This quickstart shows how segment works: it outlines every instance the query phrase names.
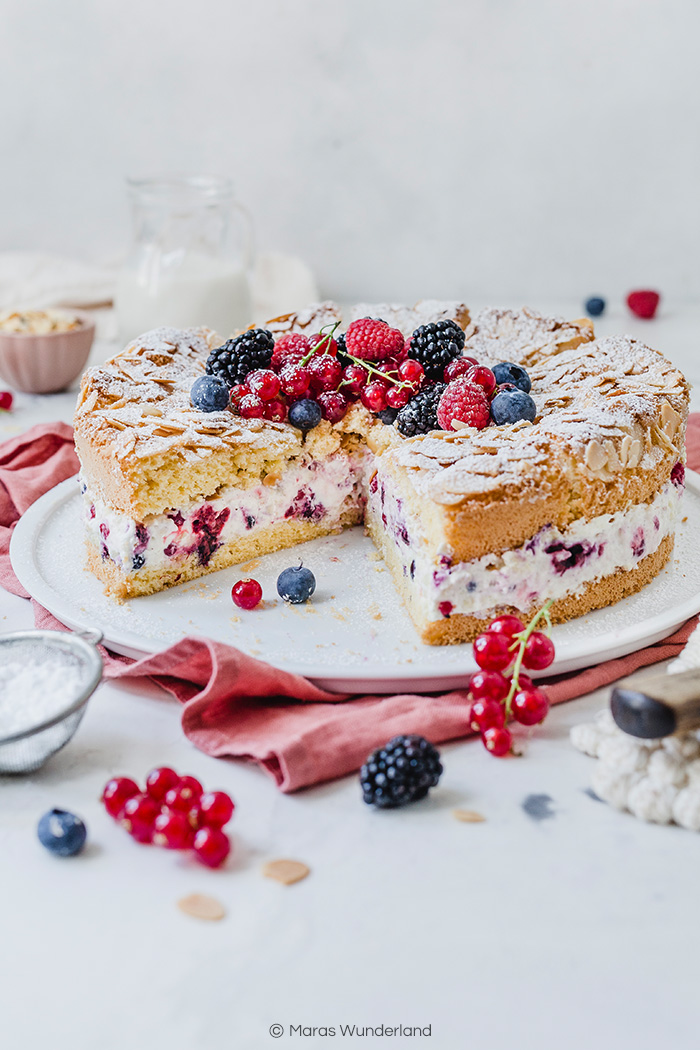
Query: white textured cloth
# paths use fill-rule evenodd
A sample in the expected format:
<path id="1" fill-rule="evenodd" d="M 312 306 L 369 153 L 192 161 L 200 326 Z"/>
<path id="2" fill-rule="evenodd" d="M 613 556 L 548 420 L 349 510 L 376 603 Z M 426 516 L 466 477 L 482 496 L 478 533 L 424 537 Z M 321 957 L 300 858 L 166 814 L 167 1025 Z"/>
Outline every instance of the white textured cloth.
<path id="1" fill-rule="evenodd" d="M 592 788 L 599 798 L 616 808 L 630 812 L 639 819 L 660 824 L 674 823 L 689 830 L 700 831 L 700 732 L 678 734 L 661 740 L 641 740 L 623 733 L 614 722 L 607 707 L 597 715 L 594 721 L 573 727 L 570 736 L 572 744 L 583 753 L 598 759 L 592 778 Z M 700 626 L 694 631 L 680 656 L 669 665 L 669 674 L 700 667 Z"/>

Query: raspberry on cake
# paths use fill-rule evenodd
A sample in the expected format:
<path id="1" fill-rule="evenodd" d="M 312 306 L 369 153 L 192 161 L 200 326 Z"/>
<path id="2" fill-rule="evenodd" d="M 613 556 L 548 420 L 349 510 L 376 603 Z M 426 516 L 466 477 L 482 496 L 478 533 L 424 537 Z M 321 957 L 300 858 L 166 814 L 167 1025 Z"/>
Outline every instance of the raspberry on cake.
<path id="1" fill-rule="evenodd" d="M 683 482 L 684 433 L 689 391 L 683 376 L 661 355 L 629 337 L 594 340 L 591 322 L 545 318 L 530 310 L 483 310 L 471 319 L 464 304 L 424 302 L 413 308 L 376 304 L 352 309 L 358 341 L 331 330 L 342 319 L 338 308 L 328 303 L 267 323 L 219 346 L 210 331 L 161 329 L 139 338 L 104 366 L 86 372 L 75 420 L 76 447 L 81 461 L 90 569 L 120 598 L 138 596 L 362 521 L 388 565 L 422 639 L 434 645 L 471 640 L 500 612 L 524 617 L 552 598 L 551 619 L 562 621 L 619 600 L 650 582 L 670 557 Z M 203 377 L 208 361 L 210 374 L 230 386 L 230 408 L 220 409 L 216 384 L 191 397 L 194 382 Z"/>

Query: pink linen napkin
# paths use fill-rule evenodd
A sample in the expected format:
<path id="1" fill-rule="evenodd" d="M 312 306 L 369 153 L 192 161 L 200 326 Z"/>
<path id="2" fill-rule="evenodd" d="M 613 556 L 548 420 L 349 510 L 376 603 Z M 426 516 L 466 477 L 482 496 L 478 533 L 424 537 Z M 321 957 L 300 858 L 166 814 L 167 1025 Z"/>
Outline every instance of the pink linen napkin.
<path id="1" fill-rule="evenodd" d="M 467 689 L 442 694 L 346 697 L 324 691 L 302 677 L 279 670 L 228 645 L 203 638 L 187 637 L 160 653 L 136 661 L 104 652 L 106 678 L 151 678 L 181 702 L 183 731 L 199 749 L 211 755 L 243 758 L 257 763 L 286 792 L 345 775 L 359 768 L 369 752 L 397 733 L 420 733 L 436 743 L 469 736 Z M 26 595 L 12 571 L 8 555 L 10 532 L 21 514 L 40 494 L 78 470 L 69 427 L 61 423 L 34 427 L 23 436 L 0 445 L 0 585 L 16 594 Z M 628 656 L 550 679 L 546 687 L 553 704 L 579 696 L 611 683 L 641 667 L 678 655 L 698 621 L 695 616 L 668 638 Z M 700 467 L 700 413 L 690 417 L 688 432 L 688 465 Z M 52 629 L 66 629 L 46 610 L 34 602 L 36 626 Z"/>

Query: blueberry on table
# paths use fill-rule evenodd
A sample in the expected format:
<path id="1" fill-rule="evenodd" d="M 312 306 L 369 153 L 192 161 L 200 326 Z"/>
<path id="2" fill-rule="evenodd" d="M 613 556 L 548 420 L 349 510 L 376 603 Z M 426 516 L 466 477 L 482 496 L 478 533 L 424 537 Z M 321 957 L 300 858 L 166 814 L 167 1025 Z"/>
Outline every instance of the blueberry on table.
<path id="1" fill-rule="evenodd" d="M 48 850 L 58 856 L 65 857 L 75 855 L 81 851 L 86 841 L 87 831 L 84 822 L 77 816 L 69 812 L 58 809 L 52 809 L 43 815 L 38 823 L 37 832 L 41 844 Z"/>
<path id="2" fill-rule="evenodd" d="M 491 403 L 491 414 L 494 422 L 498 425 L 517 422 L 523 420 L 534 421 L 536 417 L 536 404 L 529 394 L 520 389 L 508 389 L 497 393 Z"/>
<path id="3" fill-rule="evenodd" d="M 224 380 L 217 376 L 205 375 L 195 380 L 190 391 L 191 402 L 195 408 L 208 413 L 223 410 L 229 405 L 229 390 Z"/>
<path id="4" fill-rule="evenodd" d="M 603 315 L 606 305 L 606 301 L 600 297 L 590 297 L 585 303 L 585 310 L 588 315 L 592 317 L 597 317 Z"/>
<path id="5" fill-rule="evenodd" d="M 279 595 L 283 600 L 292 604 L 300 604 L 305 602 L 311 597 L 315 590 L 316 584 L 315 576 L 311 570 L 301 565 L 300 566 L 287 568 L 279 575 L 277 582 L 277 590 Z"/>
<path id="6" fill-rule="evenodd" d="M 298 429 L 305 432 L 314 428 L 321 422 L 322 414 L 322 410 L 317 401 L 310 399 L 303 399 L 295 402 L 290 408 L 288 417 L 289 423 Z"/>
<path id="7" fill-rule="evenodd" d="M 509 362 L 502 362 L 495 365 L 492 371 L 498 385 L 507 383 L 512 384 L 528 394 L 531 389 L 531 380 L 526 370 L 521 366 L 517 364 Z"/>

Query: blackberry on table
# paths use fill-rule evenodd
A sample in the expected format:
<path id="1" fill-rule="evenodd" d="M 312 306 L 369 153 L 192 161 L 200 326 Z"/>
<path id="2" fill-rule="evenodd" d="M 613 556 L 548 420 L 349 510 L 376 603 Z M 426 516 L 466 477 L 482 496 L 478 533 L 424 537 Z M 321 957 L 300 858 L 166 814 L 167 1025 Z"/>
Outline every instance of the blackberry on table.
<path id="1" fill-rule="evenodd" d="M 413 332 L 410 343 L 409 356 L 419 361 L 423 367 L 426 376 L 430 379 L 442 379 L 445 368 L 450 361 L 460 356 L 465 345 L 465 333 L 454 320 L 443 320 L 421 326 Z"/>
<path id="2" fill-rule="evenodd" d="M 428 741 L 419 735 L 401 735 L 393 738 L 385 745 L 372 753 L 360 770 L 360 781 L 365 803 L 382 808 L 394 808 L 424 798 L 431 787 L 436 786 L 443 771 L 438 750 Z"/>
<path id="3" fill-rule="evenodd" d="M 219 347 L 212 350 L 207 361 L 206 368 L 207 374 L 219 376 L 230 386 L 243 383 L 249 373 L 258 369 L 266 369 L 270 367 L 274 345 L 274 338 L 271 332 L 260 328 L 247 330 Z"/>
<path id="4" fill-rule="evenodd" d="M 417 394 L 398 413 L 395 423 L 396 428 L 404 437 L 409 437 L 435 430 L 440 429 L 437 417 L 437 409 L 440 398 L 446 387 L 445 383 L 436 383 Z"/>

